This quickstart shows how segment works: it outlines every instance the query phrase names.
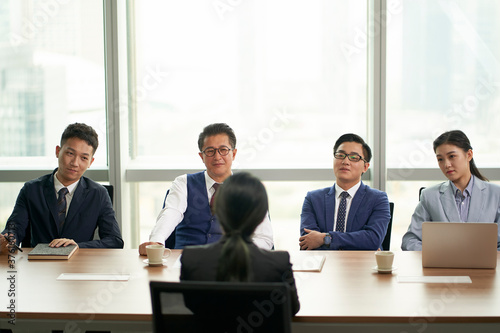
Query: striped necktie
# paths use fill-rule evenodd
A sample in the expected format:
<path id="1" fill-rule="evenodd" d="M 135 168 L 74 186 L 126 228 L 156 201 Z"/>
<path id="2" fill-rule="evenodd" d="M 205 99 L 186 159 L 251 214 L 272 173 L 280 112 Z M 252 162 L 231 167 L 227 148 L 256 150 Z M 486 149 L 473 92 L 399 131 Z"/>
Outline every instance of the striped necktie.
<path id="1" fill-rule="evenodd" d="M 63 187 L 65 188 L 60 189 L 58 193 L 57 206 L 58 216 L 59 230 L 61 231 L 65 221 L 66 213 L 67 206 L 66 195 L 69 192 L 67 188 Z"/>

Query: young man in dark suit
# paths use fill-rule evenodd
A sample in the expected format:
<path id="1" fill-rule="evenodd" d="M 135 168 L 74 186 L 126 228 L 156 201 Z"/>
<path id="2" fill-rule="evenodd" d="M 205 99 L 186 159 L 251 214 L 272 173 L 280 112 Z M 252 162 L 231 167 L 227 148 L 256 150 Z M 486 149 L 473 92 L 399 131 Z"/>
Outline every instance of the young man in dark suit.
<path id="1" fill-rule="evenodd" d="M 23 241 L 26 235 L 27 229 L 31 229 L 31 244 L 22 244 L 28 247 L 33 247 L 40 243 L 48 243 L 52 247 L 66 246 L 73 244 L 83 248 L 123 248 L 123 241 L 108 192 L 103 186 L 83 176 L 94 160 L 94 155 L 98 145 L 98 136 L 93 128 L 84 124 L 76 123 L 68 126 L 62 134 L 60 146 L 56 146 L 55 154 L 58 159 L 58 167 L 52 173 L 25 183 L 18 196 L 13 212 L 7 222 L 6 227 L 2 233 L 18 244 Z M 97 227 L 100 239 L 94 241 L 94 233 Z M 2 247 L 7 242 L 2 236 Z"/>

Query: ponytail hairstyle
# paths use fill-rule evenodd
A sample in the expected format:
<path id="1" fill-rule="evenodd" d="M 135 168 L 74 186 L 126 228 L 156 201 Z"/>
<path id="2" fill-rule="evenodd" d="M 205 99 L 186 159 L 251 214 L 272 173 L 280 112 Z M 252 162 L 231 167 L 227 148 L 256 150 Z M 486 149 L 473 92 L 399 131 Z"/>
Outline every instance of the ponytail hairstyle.
<path id="1" fill-rule="evenodd" d="M 264 186 L 259 179 L 246 172 L 241 172 L 233 175 L 226 179 L 217 191 L 214 203 L 214 210 L 222 228 L 224 230 L 226 239 L 219 257 L 216 277 L 216 281 L 245 282 L 253 281 L 249 248 L 247 242 L 251 242 L 251 237 L 258 225 L 262 222 L 268 211 L 268 197 Z"/>
<path id="2" fill-rule="evenodd" d="M 468 138 L 465 133 L 459 130 L 453 130 L 444 133 L 434 140 L 433 145 L 434 153 L 440 145 L 446 144 L 450 144 L 462 149 L 466 153 L 470 150 L 472 150 L 472 147 Z M 469 163 L 471 174 L 484 181 L 488 181 L 488 179 L 481 174 L 476 166 L 473 157 Z"/>

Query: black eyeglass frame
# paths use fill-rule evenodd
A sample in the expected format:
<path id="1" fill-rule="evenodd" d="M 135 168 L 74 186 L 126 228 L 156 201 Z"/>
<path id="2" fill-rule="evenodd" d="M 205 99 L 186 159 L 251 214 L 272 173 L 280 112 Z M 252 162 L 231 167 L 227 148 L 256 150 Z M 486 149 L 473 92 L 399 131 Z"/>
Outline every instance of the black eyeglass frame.
<path id="1" fill-rule="evenodd" d="M 212 147 L 208 147 L 204 149 L 204 150 L 200 152 L 204 154 L 208 157 L 211 157 L 215 156 L 216 152 L 218 152 L 220 156 L 227 156 L 233 149 L 226 146 L 222 146 L 218 148 Z M 223 150 L 227 149 L 227 153 L 223 154 L 221 151 L 222 148 Z M 213 153 L 211 154 L 207 153 L 207 150 L 213 150 Z"/>
<path id="2" fill-rule="evenodd" d="M 341 160 L 345 160 L 345 158 L 349 158 L 347 159 L 352 162 L 357 162 L 361 160 L 365 162 L 366 163 L 368 163 L 365 159 L 358 154 L 356 153 L 348 154 L 339 152 L 335 152 L 337 153 L 334 153 L 334 158 L 337 159 Z"/>

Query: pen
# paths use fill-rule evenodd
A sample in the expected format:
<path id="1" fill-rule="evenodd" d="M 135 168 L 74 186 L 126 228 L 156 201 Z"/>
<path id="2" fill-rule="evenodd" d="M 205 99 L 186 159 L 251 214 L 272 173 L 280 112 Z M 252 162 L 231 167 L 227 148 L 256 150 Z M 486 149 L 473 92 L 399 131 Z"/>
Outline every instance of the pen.
<path id="1" fill-rule="evenodd" d="M 15 244 L 13 244 L 15 248 L 21 252 L 23 252 L 23 250 L 18 246 L 16 245 L 18 244 L 13 243 Z M 11 241 L 9 239 L 6 235 L 3 235 L 6 240 L 7 240 L 7 241 L 9 245 Z"/>

